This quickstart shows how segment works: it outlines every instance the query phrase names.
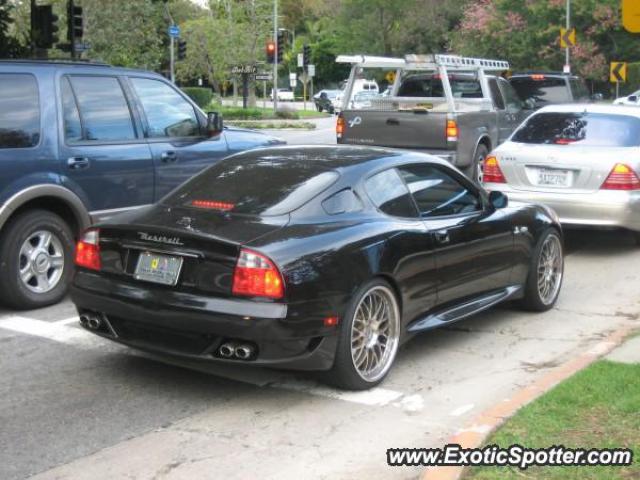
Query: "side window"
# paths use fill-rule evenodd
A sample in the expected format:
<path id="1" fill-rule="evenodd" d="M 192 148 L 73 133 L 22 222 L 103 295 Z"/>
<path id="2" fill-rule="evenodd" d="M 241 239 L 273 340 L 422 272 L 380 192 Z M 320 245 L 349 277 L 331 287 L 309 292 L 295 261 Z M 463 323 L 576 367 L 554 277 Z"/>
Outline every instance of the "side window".
<path id="1" fill-rule="evenodd" d="M 444 171 L 431 165 L 411 165 L 399 169 L 401 175 L 408 187 L 414 199 L 423 218 L 452 215 L 475 212 L 481 209 L 481 202 L 476 192 L 470 190 L 464 185 Z"/>
<path id="2" fill-rule="evenodd" d="M 62 89 L 63 122 L 65 139 L 69 142 L 73 143 L 82 140 L 82 131 L 79 113 L 77 105 L 71 86 L 67 77 L 63 77 L 61 85 Z"/>
<path id="3" fill-rule="evenodd" d="M 504 110 L 505 106 L 503 98 L 495 78 L 489 78 L 488 81 L 491 94 L 495 107 L 500 110 Z"/>
<path id="4" fill-rule="evenodd" d="M 367 193 L 377 208 L 389 215 L 403 217 L 417 217 L 415 206 L 404 183 L 395 169 L 389 169 L 372 176 L 366 181 L 365 186 Z"/>
<path id="5" fill-rule="evenodd" d="M 512 110 L 518 110 L 522 108 L 522 101 L 513 87 L 504 79 L 500 79 L 500 85 L 504 96 L 507 109 Z"/>
<path id="6" fill-rule="evenodd" d="M 35 146 L 39 143 L 40 135 L 40 116 L 38 86 L 34 76 L 27 74 L 0 74 L 0 148 L 27 148 Z"/>
<path id="7" fill-rule="evenodd" d="M 135 139 L 136 135 L 128 105 L 118 79 L 114 77 L 86 76 L 71 76 L 70 80 L 79 108 L 84 129 L 84 140 L 93 141 L 108 141 L 131 140 Z"/>
<path id="8" fill-rule="evenodd" d="M 322 206 L 326 213 L 330 215 L 335 215 L 350 212 L 360 211 L 363 207 L 361 200 L 358 197 L 351 189 L 345 189 L 334 194 L 322 201 Z"/>
<path id="9" fill-rule="evenodd" d="M 140 100 L 149 125 L 148 136 L 151 138 L 200 136 L 200 126 L 194 108 L 173 88 L 161 81 L 150 79 L 137 78 L 133 77 L 131 81 Z"/>

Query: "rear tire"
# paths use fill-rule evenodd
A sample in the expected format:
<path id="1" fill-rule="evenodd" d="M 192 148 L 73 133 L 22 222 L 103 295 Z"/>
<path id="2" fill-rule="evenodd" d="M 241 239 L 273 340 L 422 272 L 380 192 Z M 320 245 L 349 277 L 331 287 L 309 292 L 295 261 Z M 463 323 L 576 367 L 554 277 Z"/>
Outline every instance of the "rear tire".
<path id="1" fill-rule="evenodd" d="M 556 303 L 562 284 L 564 268 L 564 252 L 561 237 L 555 229 L 550 228 L 542 234 L 533 253 L 525 290 L 525 295 L 521 305 L 527 310 L 541 312 L 551 309 Z"/>
<path id="2" fill-rule="evenodd" d="M 30 309 L 39 308 L 59 302 L 67 293 L 73 267 L 74 238 L 70 227 L 56 214 L 43 210 L 32 210 L 21 214 L 9 221 L 0 236 L 0 300 L 8 306 L 18 309 Z"/>
<path id="3" fill-rule="evenodd" d="M 474 153 L 471 165 L 467 169 L 465 173 L 475 184 L 480 185 L 482 184 L 483 173 L 484 165 L 484 161 L 489 152 L 487 146 L 483 144 L 479 144 Z"/>
<path id="4" fill-rule="evenodd" d="M 352 298 L 341 324 L 334 364 L 326 377 L 328 382 L 340 388 L 350 390 L 366 390 L 378 385 L 386 376 L 395 359 L 399 345 L 401 322 L 399 304 L 393 289 L 386 281 L 377 278 L 363 285 Z"/>

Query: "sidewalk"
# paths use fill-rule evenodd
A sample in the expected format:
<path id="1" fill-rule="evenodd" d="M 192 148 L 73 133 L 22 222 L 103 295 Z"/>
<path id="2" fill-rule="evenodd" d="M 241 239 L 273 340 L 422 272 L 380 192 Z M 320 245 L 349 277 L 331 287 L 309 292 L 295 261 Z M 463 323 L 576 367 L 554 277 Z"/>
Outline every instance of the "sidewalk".
<path id="1" fill-rule="evenodd" d="M 630 338 L 621 345 L 608 354 L 605 358 L 608 360 L 629 364 L 640 363 L 640 333 Z"/>

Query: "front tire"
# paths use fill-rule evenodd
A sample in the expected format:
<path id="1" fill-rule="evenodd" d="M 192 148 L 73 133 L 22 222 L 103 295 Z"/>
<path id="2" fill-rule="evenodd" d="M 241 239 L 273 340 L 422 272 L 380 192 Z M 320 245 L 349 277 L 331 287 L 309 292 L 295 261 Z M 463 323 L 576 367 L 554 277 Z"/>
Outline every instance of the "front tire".
<path id="1" fill-rule="evenodd" d="M 360 288 L 351 301 L 341 326 L 334 365 L 328 373 L 328 381 L 340 388 L 351 390 L 365 390 L 376 386 L 385 378 L 395 359 L 399 345 L 401 322 L 398 301 L 392 287 L 383 279 L 374 279 Z"/>
<path id="2" fill-rule="evenodd" d="M 564 255 L 562 241 L 558 232 L 553 229 L 549 229 L 542 234 L 533 254 L 525 291 L 525 295 L 522 303 L 525 309 L 540 312 L 552 309 L 558 298 L 563 278 L 564 266 Z"/>
<path id="3" fill-rule="evenodd" d="M 30 309 L 39 308 L 59 302 L 66 294 L 71 277 L 73 265 L 72 259 L 74 247 L 73 235 L 69 226 L 57 215 L 44 210 L 32 210 L 21 214 L 10 221 L 4 228 L 0 238 L 0 300 L 8 306 L 18 309 Z"/>

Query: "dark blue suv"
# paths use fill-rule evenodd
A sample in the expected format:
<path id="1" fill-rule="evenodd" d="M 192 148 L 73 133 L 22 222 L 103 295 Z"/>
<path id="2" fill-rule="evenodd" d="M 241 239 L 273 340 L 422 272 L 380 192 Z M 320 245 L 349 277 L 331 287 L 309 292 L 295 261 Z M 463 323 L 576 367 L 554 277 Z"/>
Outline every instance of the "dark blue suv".
<path id="1" fill-rule="evenodd" d="M 247 149 L 284 143 L 280 140 L 257 132 L 233 128 L 223 128 L 220 119 L 214 114 L 207 116 L 182 92 L 160 75 L 143 71 L 111 67 L 107 65 L 64 62 L 0 61 L 0 301 L 15 308 L 35 308 L 57 302 L 65 295 L 72 271 L 74 242 L 77 234 L 91 223 L 124 211 L 151 204 L 208 165 L 232 153 Z"/>

